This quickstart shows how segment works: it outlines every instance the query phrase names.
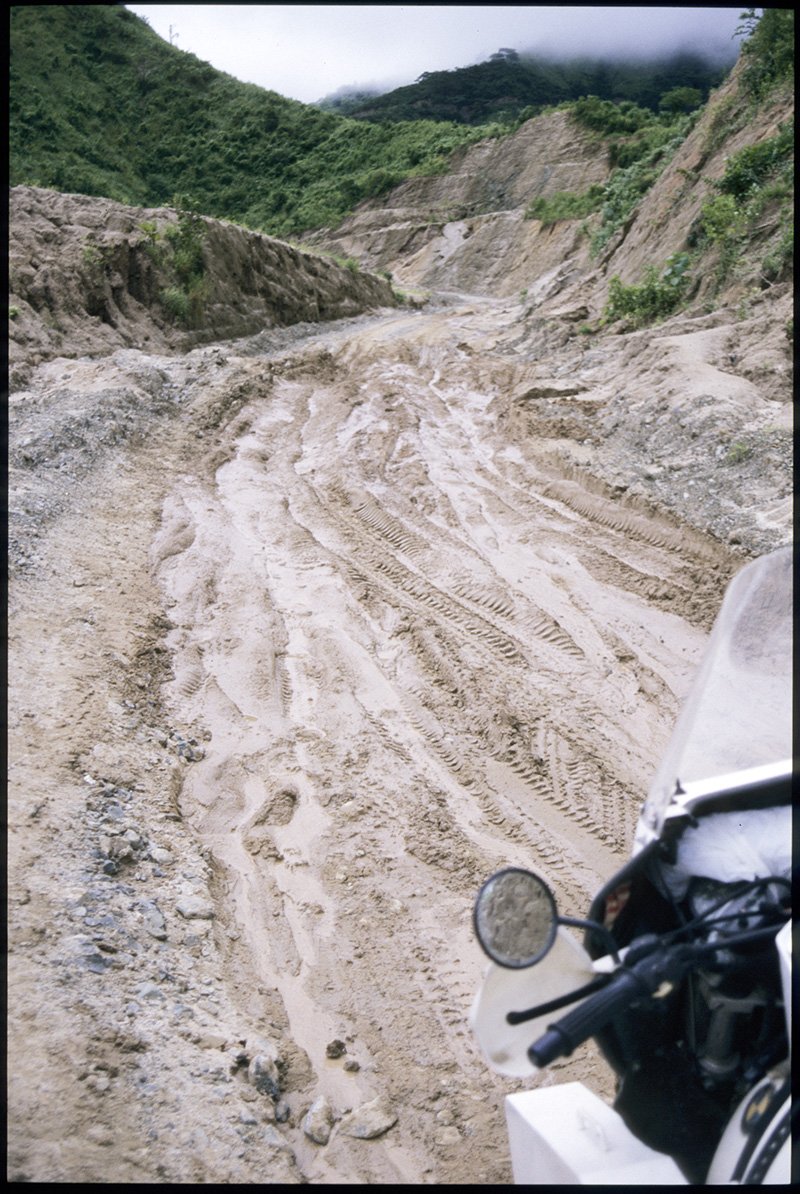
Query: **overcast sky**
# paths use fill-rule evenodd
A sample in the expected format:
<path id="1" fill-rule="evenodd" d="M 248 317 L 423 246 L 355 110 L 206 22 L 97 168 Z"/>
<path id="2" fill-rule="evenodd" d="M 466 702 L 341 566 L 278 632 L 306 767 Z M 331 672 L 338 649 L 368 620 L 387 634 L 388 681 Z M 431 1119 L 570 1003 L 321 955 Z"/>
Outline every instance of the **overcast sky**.
<path id="1" fill-rule="evenodd" d="M 740 42 L 731 40 L 743 8 L 685 7 L 663 8 L 618 6 L 351 5 L 134 4 L 125 6 L 148 21 L 155 32 L 178 47 L 240 79 L 310 104 L 344 87 L 376 85 L 386 89 L 414 81 L 422 72 L 467 66 L 485 60 L 500 47 L 604 55 L 616 52 L 651 54 L 683 47 L 727 53 Z"/>

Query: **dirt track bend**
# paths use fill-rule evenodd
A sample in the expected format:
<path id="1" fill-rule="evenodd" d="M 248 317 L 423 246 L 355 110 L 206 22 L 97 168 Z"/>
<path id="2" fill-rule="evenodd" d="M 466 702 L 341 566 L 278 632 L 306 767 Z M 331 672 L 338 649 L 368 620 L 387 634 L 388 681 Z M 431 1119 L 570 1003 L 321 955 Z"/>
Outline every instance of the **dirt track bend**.
<path id="1" fill-rule="evenodd" d="M 210 858 L 223 981 L 244 1006 L 252 992 L 268 992 L 284 1033 L 308 1056 L 305 1087 L 290 1097 L 294 1119 L 283 1129 L 306 1181 L 508 1182 L 501 1096 L 522 1085 L 490 1075 L 468 1030 L 467 1015 L 484 964 L 471 932 L 472 894 L 493 869 L 512 862 L 547 876 L 563 911 L 580 916 L 597 888 L 627 857 L 636 812 L 701 652 L 721 584 L 712 580 L 726 553 L 696 533 L 638 508 L 560 464 L 546 442 L 512 443 L 501 430 L 514 364 L 497 348 L 498 310 L 478 301 L 448 311 L 387 314 L 345 331 L 330 331 L 267 361 L 225 345 L 225 367 L 205 365 L 187 391 L 187 413 L 204 434 L 171 475 L 165 446 L 161 476 L 152 447 L 140 484 L 169 488 L 148 558 L 164 597 L 171 672 L 161 693 L 165 719 L 203 747 L 184 772 L 178 807 Z M 324 1148 L 306 1139 L 300 1127 L 303 1110 L 323 1092 L 337 1114 L 384 1094 L 400 1118 L 386 1135 L 364 1142 L 335 1131 Z M 607 1078 L 589 1051 L 542 1079 L 584 1078 L 601 1091 Z M 326 1045 L 338 1037 L 360 1069 L 326 1057 Z"/>

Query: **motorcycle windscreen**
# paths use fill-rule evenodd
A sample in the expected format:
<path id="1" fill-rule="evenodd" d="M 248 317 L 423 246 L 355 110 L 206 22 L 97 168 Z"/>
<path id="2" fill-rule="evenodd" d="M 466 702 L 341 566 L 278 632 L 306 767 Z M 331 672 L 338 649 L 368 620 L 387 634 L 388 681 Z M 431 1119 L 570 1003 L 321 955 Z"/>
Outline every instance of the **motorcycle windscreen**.
<path id="1" fill-rule="evenodd" d="M 668 805 L 685 785 L 781 762 L 792 757 L 792 645 L 793 549 L 788 546 L 746 565 L 730 582 L 711 634 L 707 650 L 644 805 L 637 842 L 639 846 L 661 833 Z"/>
<path id="2" fill-rule="evenodd" d="M 519 1012 L 564 996 L 593 980 L 597 975 L 587 951 L 560 926 L 553 945 L 543 960 L 535 965 L 524 969 L 511 969 L 490 963 L 470 1012 L 470 1024 L 488 1064 L 498 1073 L 512 1077 L 528 1077 L 540 1071 L 528 1058 L 527 1050 L 563 1012 L 553 1013 L 516 1025 L 510 1025 L 505 1018 L 510 1011 Z"/>

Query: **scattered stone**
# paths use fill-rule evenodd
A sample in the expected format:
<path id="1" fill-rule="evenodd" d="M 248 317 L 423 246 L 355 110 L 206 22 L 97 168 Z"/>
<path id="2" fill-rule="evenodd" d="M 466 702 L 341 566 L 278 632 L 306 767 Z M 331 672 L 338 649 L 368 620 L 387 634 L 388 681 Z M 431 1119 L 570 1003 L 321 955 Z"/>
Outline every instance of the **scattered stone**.
<path id="1" fill-rule="evenodd" d="M 291 1147 L 278 1130 L 271 1124 L 265 1124 L 263 1130 L 263 1137 L 264 1143 L 275 1149 L 291 1151 Z"/>
<path id="2" fill-rule="evenodd" d="M 348 1135 L 362 1139 L 370 1139 L 378 1137 L 387 1131 L 397 1122 L 398 1116 L 391 1107 L 385 1096 L 379 1096 L 348 1113 L 342 1118 L 341 1131 Z"/>
<path id="3" fill-rule="evenodd" d="M 248 1070 L 248 1078 L 255 1089 L 276 1101 L 280 1093 L 279 1076 L 275 1058 L 265 1053 L 259 1053 L 252 1058 Z"/>
<path id="4" fill-rule="evenodd" d="M 139 1052 L 147 1049 L 149 1043 L 146 1037 L 136 1031 L 127 1029 L 119 1029 L 116 1035 L 114 1042 L 116 1048 L 123 1052 Z"/>
<path id="5" fill-rule="evenodd" d="M 331 1059 L 337 1059 L 343 1056 L 346 1051 L 346 1046 L 344 1042 L 337 1038 L 330 1042 L 326 1048 L 326 1056 Z"/>
<path id="6" fill-rule="evenodd" d="M 164 848 L 155 846 L 151 846 L 149 852 L 149 856 L 152 861 L 160 865 L 166 865 L 170 864 L 174 861 L 173 856 L 170 851 Z"/>
<path id="7" fill-rule="evenodd" d="M 144 926 L 147 933 L 158 940 L 167 940 L 167 934 L 166 921 L 158 905 L 153 901 L 141 901 L 140 908 L 142 913 Z"/>
<path id="8" fill-rule="evenodd" d="M 461 1143 L 461 1135 L 457 1127 L 453 1126 L 445 1126 L 436 1132 L 434 1139 L 437 1145 L 443 1147 L 452 1146 Z"/>
<path id="9" fill-rule="evenodd" d="M 138 985 L 136 989 L 136 994 L 138 998 L 150 1001 L 161 1000 L 164 998 L 163 993 L 155 983 L 151 982 L 143 982 Z"/>
<path id="10" fill-rule="evenodd" d="M 86 1129 L 86 1137 L 90 1142 L 103 1147 L 107 1147 L 113 1144 L 114 1140 L 114 1134 L 111 1128 L 105 1124 L 93 1124 Z"/>
<path id="11" fill-rule="evenodd" d="M 212 920 L 215 914 L 212 902 L 200 896 L 190 895 L 181 898 L 176 905 L 176 909 L 180 915 L 186 919 Z"/>
<path id="12" fill-rule="evenodd" d="M 349 1058 L 344 1062 L 343 1069 L 348 1072 L 357 1072 L 361 1069 L 360 1064 L 355 1058 Z"/>
<path id="13" fill-rule="evenodd" d="M 333 1111 L 330 1104 L 325 1095 L 320 1095 L 311 1106 L 304 1119 L 302 1125 L 305 1135 L 314 1142 L 321 1145 L 327 1144 L 332 1130 L 334 1119 Z"/>
<path id="14" fill-rule="evenodd" d="M 194 1009 L 187 1004 L 177 1003 L 173 1006 L 172 1013 L 173 1022 L 179 1022 L 188 1019 L 194 1019 L 196 1014 Z"/>
<path id="15" fill-rule="evenodd" d="M 221 1049 L 225 1047 L 228 1039 L 226 1034 L 211 1030 L 207 1030 L 198 1032 L 192 1036 L 192 1041 L 200 1047 L 207 1049 Z"/>
<path id="16" fill-rule="evenodd" d="M 189 763 L 199 761 L 205 758 L 205 748 L 200 745 L 194 737 L 188 740 L 177 734 L 173 734 L 171 738 L 178 756 L 185 762 Z"/>

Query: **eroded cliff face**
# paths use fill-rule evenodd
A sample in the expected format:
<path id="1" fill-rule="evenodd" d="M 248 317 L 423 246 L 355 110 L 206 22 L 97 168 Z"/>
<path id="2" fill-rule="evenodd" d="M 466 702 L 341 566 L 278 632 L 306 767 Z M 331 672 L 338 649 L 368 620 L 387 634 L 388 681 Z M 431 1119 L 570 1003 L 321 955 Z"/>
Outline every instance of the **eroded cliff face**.
<path id="1" fill-rule="evenodd" d="M 723 175 L 728 157 L 744 146 L 772 136 L 793 113 L 793 94 L 781 94 L 754 111 L 741 91 L 738 67 L 711 97 L 694 128 L 635 211 L 594 260 L 589 253 L 589 239 L 601 216 L 562 221 L 547 228 L 523 215 L 532 200 L 562 191 L 580 193 L 610 177 L 606 144 L 577 128 L 564 111 L 533 118 L 508 138 L 471 147 L 462 154 L 451 174 L 409 180 L 382 198 L 365 203 L 337 229 L 315 235 L 311 241 L 359 260 L 365 268 L 388 269 L 400 285 L 507 297 L 526 294 L 528 310 L 587 319 L 599 317 L 608 298 L 608 280 L 616 273 L 626 285 L 638 282 L 649 265 L 661 266 L 671 254 L 686 250 L 703 203 L 714 194 L 713 183 Z M 711 253 L 697 274 L 693 298 L 697 310 L 738 301 L 758 279 L 753 270 L 739 269 L 712 295 L 715 261 Z M 778 211 L 765 214 L 755 251 L 764 255 L 780 232 Z"/>
<path id="2" fill-rule="evenodd" d="M 366 202 L 336 230 L 314 236 L 309 239 L 375 268 L 389 269 L 401 285 L 507 296 L 533 284 L 536 278 L 570 260 L 573 267 L 589 265 L 588 245 L 578 235 L 578 221 L 545 229 L 538 220 L 524 220 L 524 210 L 534 198 L 551 196 L 559 191 L 583 191 L 593 184 L 605 182 L 609 171 L 605 149 L 559 110 L 529 121 L 511 136 L 470 147 L 456 158 L 453 170 L 445 175 L 409 179 L 381 199 Z"/>
<path id="3" fill-rule="evenodd" d="M 166 230 L 176 225 L 179 217 L 170 209 L 133 208 L 102 198 L 66 194 L 32 187 L 14 187 L 10 194 L 9 304 L 13 314 L 10 324 L 11 384 L 21 384 L 30 366 L 57 357 L 105 354 L 123 346 L 158 352 L 184 351 L 198 343 L 235 338 L 304 321 L 329 321 L 397 302 L 387 280 L 347 268 L 326 257 L 302 251 L 270 237 L 228 223 L 203 219 L 202 239 L 205 293 L 201 308 L 189 327 L 172 317 L 160 296 L 175 280 L 166 252 L 159 252 Z"/>

